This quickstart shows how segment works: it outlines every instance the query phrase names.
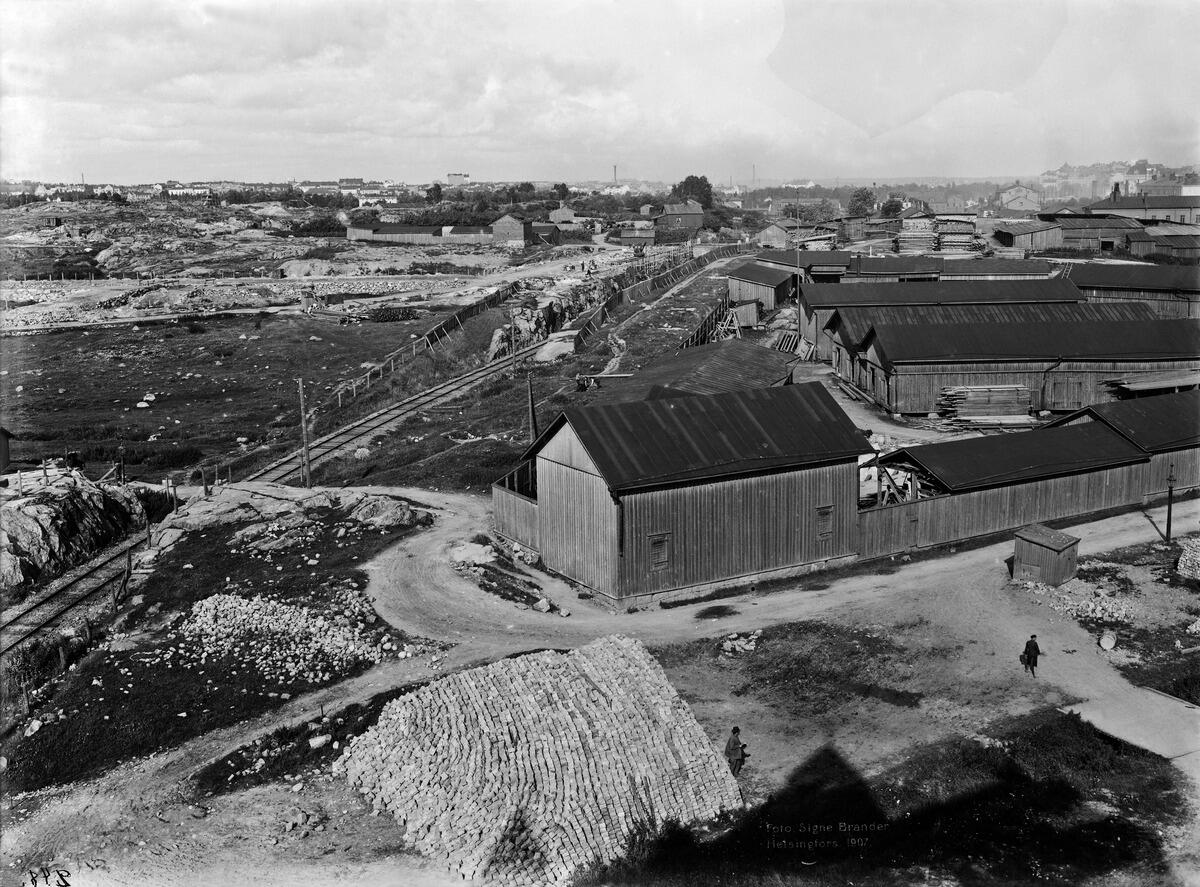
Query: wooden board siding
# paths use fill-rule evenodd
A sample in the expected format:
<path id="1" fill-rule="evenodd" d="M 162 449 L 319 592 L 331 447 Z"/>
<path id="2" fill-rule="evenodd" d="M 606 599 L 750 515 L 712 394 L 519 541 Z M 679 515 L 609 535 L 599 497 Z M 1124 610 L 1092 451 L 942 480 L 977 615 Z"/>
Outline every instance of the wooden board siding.
<path id="1" fill-rule="evenodd" d="M 1058 586 L 1076 575 L 1077 554 L 1077 542 L 1060 552 L 1021 538 L 1017 538 L 1014 545 L 1013 580 L 1042 582 L 1052 586 Z"/>
<path id="2" fill-rule="evenodd" d="M 765 311 L 774 310 L 777 306 L 777 301 L 786 296 L 788 282 L 781 283 L 778 288 L 763 284 L 740 280 L 730 277 L 728 281 L 728 292 L 730 301 L 736 303 L 757 301 L 761 302 Z"/>
<path id="3" fill-rule="evenodd" d="M 541 448 L 536 459 L 538 484 L 538 536 L 543 562 L 549 567 L 595 590 L 611 595 L 616 593 L 615 563 L 618 543 L 618 509 L 595 465 L 570 425 L 564 425 L 556 435 Z"/>
<path id="4" fill-rule="evenodd" d="M 867 370 L 875 369 L 875 383 L 863 389 L 881 406 L 893 413 L 918 414 L 934 411 L 942 388 L 951 386 L 1024 385 L 1030 389 L 1033 410 L 1069 411 L 1094 403 L 1105 403 L 1115 399 L 1104 380 L 1131 376 L 1139 372 L 1151 373 L 1185 369 L 1200 369 L 1200 360 L 1148 362 L 1065 362 L 1057 366 L 1050 361 L 1031 363 L 965 363 L 897 365 L 888 373 L 868 353 Z"/>
<path id="5" fill-rule="evenodd" d="M 813 309 L 802 303 L 801 335 L 808 341 L 817 344 L 816 358 L 825 361 L 830 361 L 832 351 L 831 341 L 823 329 L 836 309 L 830 308 Z"/>
<path id="6" fill-rule="evenodd" d="M 1157 316 L 1164 319 L 1200 317 L 1200 300 L 1192 300 L 1181 298 L 1172 294 L 1155 291 L 1128 289 L 1098 289 L 1086 287 L 1080 287 L 1088 302 L 1140 301 L 1149 304 Z"/>
<path id="7" fill-rule="evenodd" d="M 494 484 L 492 490 L 493 519 L 496 532 L 508 539 L 535 550 L 540 550 L 538 528 L 538 506 L 536 501 Z"/>
<path id="8" fill-rule="evenodd" d="M 1147 464 L 1127 466 L 961 494 L 944 496 L 859 512 L 859 546 L 861 557 L 873 557 L 894 554 L 913 548 L 920 548 L 958 541 L 1037 523 L 1141 503 L 1146 486 Z"/>
<path id="9" fill-rule="evenodd" d="M 1168 485 L 1167 478 L 1172 472 L 1175 477 L 1174 487 L 1177 493 L 1200 487 L 1200 449 L 1191 448 L 1172 452 L 1152 455 L 1146 477 L 1145 495 L 1149 498 L 1158 498 L 1166 495 Z"/>
<path id="10" fill-rule="evenodd" d="M 679 588 L 852 554 L 856 548 L 858 482 L 855 462 L 807 468 L 776 474 L 632 494 L 623 497 L 625 546 L 620 561 L 620 593 L 621 597 Z M 666 564 L 654 564 L 653 540 L 666 539 Z M 818 538 L 819 508 L 833 506 L 825 521 L 829 531 L 826 538 Z"/>

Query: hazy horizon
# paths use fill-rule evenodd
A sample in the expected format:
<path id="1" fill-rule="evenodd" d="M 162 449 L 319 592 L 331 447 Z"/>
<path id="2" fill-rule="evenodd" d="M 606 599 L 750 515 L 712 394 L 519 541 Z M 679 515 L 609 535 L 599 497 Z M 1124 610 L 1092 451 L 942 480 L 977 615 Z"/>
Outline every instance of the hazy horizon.
<path id="1" fill-rule="evenodd" d="M 152 2 L 148 0 L 0 0 L 0 175 L 10 179 L 128 183 L 177 180 L 281 181 L 359 176 L 425 183 L 464 170 L 476 181 L 607 181 L 613 177 L 670 182 L 698 173 L 719 184 L 779 181 L 907 182 L 924 178 L 1012 180 L 1062 165 L 1143 158 L 1176 167 L 1200 158 L 1200 82 L 1188 62 L 1200 40 L 1200 4 L 1183 0 L 1020 0 L 995 8 L 946 0 L 809 0 L 714 0 L 633 5 L 625 0 L 385 2 Z"/>

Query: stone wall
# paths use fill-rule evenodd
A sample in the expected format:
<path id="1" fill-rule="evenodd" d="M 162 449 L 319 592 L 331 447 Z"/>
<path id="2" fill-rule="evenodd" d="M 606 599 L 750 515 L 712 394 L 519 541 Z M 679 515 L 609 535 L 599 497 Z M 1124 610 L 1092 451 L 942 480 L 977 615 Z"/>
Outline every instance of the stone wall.
<path id="1" fill-rule="evenodd" d="M 408 841 L 421 852 L 444 861 L 451 871 L 487 884 L 563 884 L 589 866 L 619 859 L 639 826 L 674 820 L 690 824 L 742 806 L 740 791 L 725 762 L 658 665 L 639 642 L 613 635 L 566 654 L 540 652 L 455 674 L 388 704 L 375 727 L 354 740 L 335 766 L 378 810 L 393 814 Z"/>

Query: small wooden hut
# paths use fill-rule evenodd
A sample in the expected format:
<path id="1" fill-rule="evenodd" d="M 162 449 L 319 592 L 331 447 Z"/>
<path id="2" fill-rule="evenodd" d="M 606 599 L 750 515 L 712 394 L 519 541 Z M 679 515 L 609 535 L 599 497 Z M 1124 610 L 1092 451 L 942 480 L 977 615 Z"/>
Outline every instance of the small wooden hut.
<path id="1" fill-rule="evenodd" d="M 1041 524 L 1033 524 L 1016 531 L 1013 570 L 1013 579 L 1039 582 L 1052 586 L 1061 585 L 1076 575 L 1077 555 L 1079 538 L 1053 530 Z"/>

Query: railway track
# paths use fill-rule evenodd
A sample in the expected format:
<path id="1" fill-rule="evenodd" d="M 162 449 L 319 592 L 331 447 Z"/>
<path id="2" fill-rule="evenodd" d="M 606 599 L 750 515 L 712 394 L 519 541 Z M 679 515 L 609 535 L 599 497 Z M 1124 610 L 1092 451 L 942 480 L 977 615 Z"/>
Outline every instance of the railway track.
<path id="1" fill-rule="evenodd" d="M 353 446 L 363 443 L 421 410 L 456 396 L 477 384 L 511 368 L 514 358 L 510 355 L 439 384 L 352 422 L 333 432 L 311 441 L 309 447 L 310 467 L 316 467 Z M 282 483 L 301 478 L 302 450 L 298 450 L 247 476 L 244 480 Z M 546 343 L 538 342 L 515 352 L 518 359 L 530 356 Z"/>
<path id="2" fill-rule="evenodd" d="M 124 576 L 128 554 L 145 545 L 144 535 L 122 543 L 116 548 L 83 566 L 74 569 L 51 585 L 37 600 L 12 608 L 4 614 L 0 627 L 0 657 L 5 656 L 35 635 L 52 626 L 76 608 L 92 600 L 104 589 Z"/>

